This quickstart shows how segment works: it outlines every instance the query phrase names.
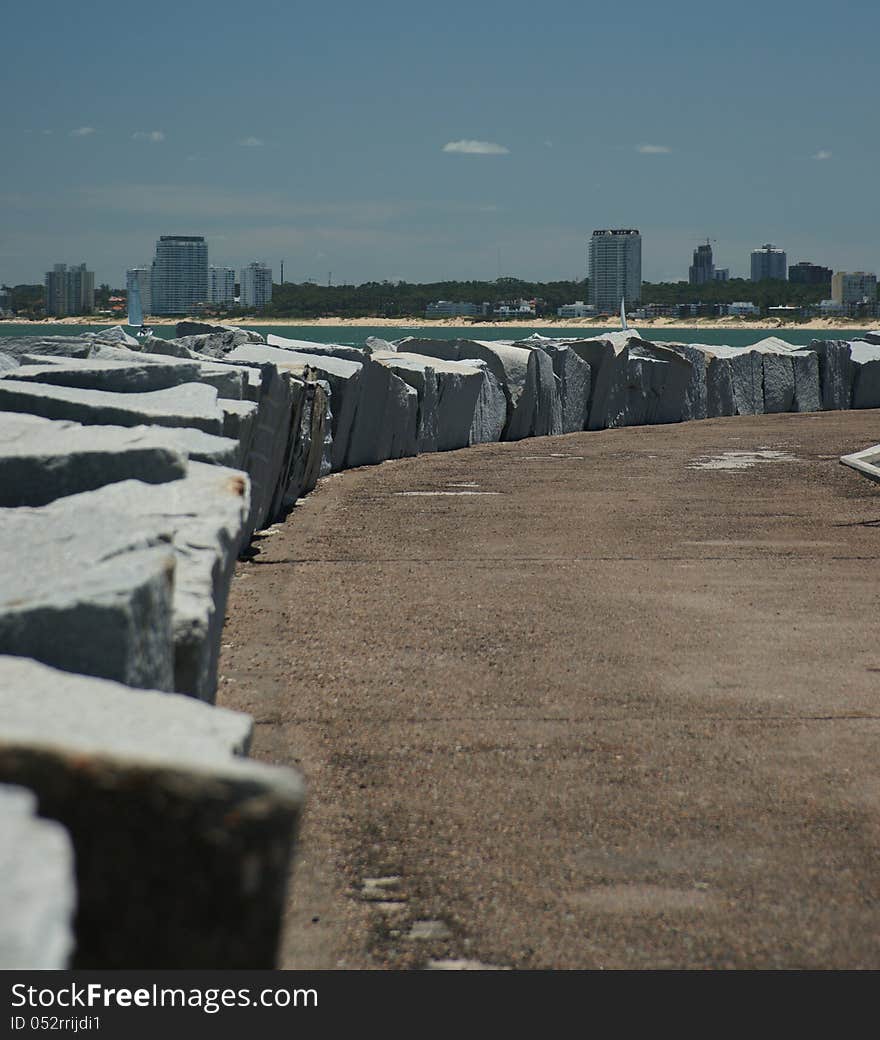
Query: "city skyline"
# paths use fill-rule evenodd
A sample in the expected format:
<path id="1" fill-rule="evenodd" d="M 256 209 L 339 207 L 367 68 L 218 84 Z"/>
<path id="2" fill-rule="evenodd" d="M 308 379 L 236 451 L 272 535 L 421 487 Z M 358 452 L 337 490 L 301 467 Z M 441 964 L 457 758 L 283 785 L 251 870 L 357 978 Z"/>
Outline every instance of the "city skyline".
<path id="1" fill-rule="evenodd" d="M 569 276 L 542 276 L 540 272 L 531 278 L 520 272 L 499 272 L 482 277 L 466 278 L 455 272 L 432 278 L 419 279 L 402 276 L 385 279 L 376 278 L 348 279 L 343 275 L 334 276 L 332 271 L 325 272 L 332 284 L 360 284 L 371 281 L 439 282 L 446 280 L 461 280 L 492 281 L 499 277 L 516 277 L 534 281 L 572 280 L 579 281 L 589 276 L 589 244 L 592 236 L 588 233 L 584 235 L 588 253 L 587 263 L 584 269 Z M 235 263 L 213 263 L 213 252 L 211 267 L 227 268 L 235 271 L 237 277 L 241 270 L 254 262 L 265 265 L 275 271 L 277 262 L 280 266 L 286 263 L 289 276 L 283 281 L 302 283 L 310 281 L 321 283 L 325 280 L 316 275 L 299 276 L 295 270 L 291 273 L 291 262 L 283 257 L 274 262 L 271 257 L 253 261 L 254 250 L 247 250 L 245 242 L 245 251 L 243 255 L 252 259 Z M 741 264 L 731 263 L 726 249 L 727 268 L 717 267 L 718 271 L 731 272 L 729 277 L 755 281 L 754 272 L 755 254 L 774 247 L 770 242 L 758 247 L 749 246 Z M 643 277 L 644 282 L 691 282 L 692 270 L 685 259 L 679 258 L 679 270 L 670 276 L 659 278 Z M 145 265 L 128 262 L 124 264 L 121 276 L 104 278 L 96 274 L 96 284 L 106 283 L 113 287 L 125 285 L 129 271 Z M 782 265 L 787 270 L 789 266 L 814 266 L 812 257 L 800 257 L 795 261 L 790 250 L 781 247 L 780 252 L 785 260 Z M 831 270 L 854 270 L 860 266 L 846 256 L 843 263 L 829 266 Z M 28 279 L 0 275 L 0 285 L 28 284 Z M 153 250 L 157 239 L 196 237 L 208 242 L 208 236 L 160 235 L 153 239 Z M 699 251 L 706 249 L 706 245 L 689 245 L 695 263 Z M 874 269 L 880 267 L 880 243 L 877 249 L 878 262 L 871 265 L 860 265 L 862 269 Z M 92 266 L 98 271 L 103 264 L 99 257 L 97 264 L 92 261 Z M 646 266 L 650 269 L 658 265 L 649 261 Z M 29 284 L 37 284 L 44 280 L 40 277 Z M 45 268 L 45 263 L 38 260 L 37 265 Z M 710 246 L 710 262 L 714 251 Z M 718 245 L 718 240 L 713 238 L 712 242 Z"/>
<path id="2" fill-rule="evenodd" d="M 207 303 L 232 303 L 234 286 L 246 280 L 246 272 L 256 268 L 260 269 L 259 280 L 262 287 L 255 298 L 265 301 L 271 297 L 274 270 L 273 265 L 257 260 L 237 268 L 209 263 L 208 242 L 205 236 L 165 235 L 156 242 L 156 258 L 162 243 L 176 242 L 202 243 L 206 285 L 204 299 Z M 803 284 L 819 284 L 830 281 L 834 270 L 805 259 L 789 263 L 785 249 L 767 243 L 750 251 L 750 274 L 733 276 L 755 282 L 769 278 Z M 715 267 L 711 239 L 698 243 L 692 254 L 692 263 L 687 269 L 687 276 L 680 275 L 671 282 L 699 285 L 705 282 L 729 280 L 729 268 Z M 585 277 L 590 281 L 598 236 L 635 236 L 637 269 L 624 277 L 624 281 L 634 280 L 626 292 L 628 302 L 637 302 L 638 294 L 635 286 L 651 280 L 642 278 L 642 236 L 637 229 L 615 229 L 594 230 L 587 244 Z M 125 268 L 125 289 L 130 289 L 133 276 L 137 273 L 142 300 L 150 300 L 151 282 L 156 263 L 155 258 L 151 264 Z M 605 295 L 618 294 L 619 287 L 615 282 L 613 289 L 609 288 Z M 318 279 L 310 278 L 301 281 L 318 283 Z M 294 281 L 279 277 L 279 283 Z M 594 287 L 589 290 L 591 297 L 596 294 Z M 334 284 L 355 284 L 338 281 Z"/>
<path id="3" fill-rule="evenodd" d="M 212 241 L 212 262 L 239 270 L 256 256 L 294 280 L 343 281 L 582 277 L 584 244 L 595 226 L 638 226 L 645 240 L 644 277 L 650 281 L 678 280 L 696 241 L 716 238 L 718 262 L 747 277 L 749 252 L 763 241 L 783 242 L 791 259 L 811 258 L 835 269 L 878 269 L 880 258 L 873 180 L 880 144 L 872 132 L 878 10 L 844 1 L 839 17 L 858 12 L 858 35 L 828 32 L 826 7 L 815 0 L 743 1 L 723 11 L 689 0 L 659 6 L 636 0 L 620 10 L 553 0 L 536 12 L 524 3 L 465 5 L 452 0 L 440 11 L 413 12 L 399 0 L 366 7 L 344 2 L 330 10 L 273 5 L 247 21 L 229 0 L 197 1 L 185 8 L 158 0 L 137 26 L 138 53 L 150 55 L 150 90 L 131 74 L 130 54 L 99 42 L 102 30 L 127 31 L 117 5 L 97 0 L 85 20 L 71 7 L 49 0 L 52 34 L 34 34 L 26 10 L 16 6 L 5 15 L 4 33 L 14 41 L 0 70 L 4 97 L 16 99 L 0 115 L 7 157 L 0 174 L 0 281 L 38 282 L 51 257 L 92 257 L 97 281 L 119 285 L 125 269 L 144 261 L 159 234 L 197 232 Z M 536 28 L 522 33 L 499 30 L 522 22 Z M 754 67 L 767 67 L 768 78 L 749 75 Z"/>

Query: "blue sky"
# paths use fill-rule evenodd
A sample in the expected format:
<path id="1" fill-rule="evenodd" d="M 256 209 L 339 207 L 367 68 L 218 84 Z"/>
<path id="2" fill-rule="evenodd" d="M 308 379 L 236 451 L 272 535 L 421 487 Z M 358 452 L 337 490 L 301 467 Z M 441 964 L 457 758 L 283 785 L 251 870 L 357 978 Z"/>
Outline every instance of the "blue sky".
<path id="1" fill-rule="evenodd" d="M 125 267 L 149 261 L 159 234 L 205 234 L 212 262 L 236 267 L 259 258 L 295 281 L 427 280 L 511 275 L 540 280 L 584 277 L 586 240 L 595 226 L 637 226 L 643 233 L 643 274 L 648 281 L 685 278 L 692 249 L 708 235 L 715 241 L 716 263 L 744 276 L 750 249 L 769 241 L 786 248 L 790 262 L 807 259 L 840 269 L 880 270 L 880 246 L 877 40 L 880 35 L 880 5 L 850 0 L 744 0 L 730 5 L 691 0 L 618 4 L 547 0 L 542 4 L 448 1 L 429 10 L 396 0 L 322 5 L 265 0 L 250 11 L 226 0 L 124 5 L 95 0 L 85 8 L 49 0 L 36 9 L 15 5 L 4 14 L 4 58 L 0 72 L 4 158 L 0 166 L 0 282 L 39 281 L 53 262 L 88 262 L 100 281 L 121 285 Z"/>

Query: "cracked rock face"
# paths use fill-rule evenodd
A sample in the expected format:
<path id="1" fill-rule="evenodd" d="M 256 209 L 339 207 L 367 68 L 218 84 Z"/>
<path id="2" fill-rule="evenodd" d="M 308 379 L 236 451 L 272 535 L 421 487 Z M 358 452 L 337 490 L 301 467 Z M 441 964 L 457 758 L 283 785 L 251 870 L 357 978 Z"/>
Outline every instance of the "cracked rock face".
<path id="1" fill-rule="evenodd" d="M 81 496 L 73 496 L 47 508 L 46 513 L 68 522 L 77 516 L 89 516 L 124 529 L 153 529 L 155 539 L 168 539 L 174 555 L 174 582 L 171 603 L 171 629 L 173 672 L 171 689 L 207 701 L 215 700 L 220 640 L 228 592 L 236 560 L 244 538 L 249 508 L 247 476 L 238 471 L 191 462 L 181 480 L 149 486 L 133 480 L 110 485 Z"/>
<path id="2" fill-rule="evenodd" d="M 569 345 L 591 368 L 591 396 L 587 429 L 594 430 L 610 427 L 681 421 L 690 408 L 693 369 L 690 361 L 675 349 L 644 340 L 633 329 L 588 339 L 567 341 Z"/>
<path id="3" fill-rule="evenodd" d="M 238 346 L 251 343 L 264 343 L 263 337 L 258 334 L 239 328 L 205 334 L 190 335 L 166 342 L 172 345 L 172 349 L 184 350 L 192 354 L 215 358 L 223 358 Z"/>
<path id="4" fill-rule="evenodd" d="M 372 353 L 370 348 L 360 348 L 338 344 L 321 344 L 309 341 L 291 339 L 270 334 L 265 340 L 268 345 L 303 353 L 311 354 L 320 357 L 332 357 L 361 363 Z"/>
<path id="5" fill-rule="evenodd" d="M 216 334 L 237 333 L 241 335 L 240 342 L 254 342 L 258 343 L 265 342 L 264 337 L 259 333 L 233 325 L 186 320 L 177 323 L 175 332 L 177 339 L 193 336 L 197 337 Z"/>
<path id="6" fill-rule="evenodd" d="M 76 893 L 72 844 L 66 830 L 57 823 L 36 817 L 37 802 L 32 792 L 22 788 L 0 784 L 0 954 L 0 970 L 56 970 L 68 968 L 73 946 L 73 920 L 76 907 Z"/>
<path id="7" fill-rule="evenodd" d="M 708 369 L 712 354 L 712 348 L 706 345 L 671 342 L 664 345 L 685 357 L 692 365 L 691 376 L 685 391 L 682 413 L 682 420 L 697 420 L 706 418 L 711 414 L 709 410 Z"/>
<path id="8" fill-rule="evenodd" d="M 15 359 L 24 354 L 46 356 L 57 355 L 68 357 L 86 358 L 90 356 L 94 342 L 88 333 L 81 336 L 42 336 L 2 337 L 3 353 Z"/>
<path id="9" fill-rule="evenodd" d="M 852 408 L 873 408 L 880 407 L 880 344 L 860 340 L 849 343 L 853 370 L 853 381 Z"/>
<path id="10" fill-rule="evenodd" d="M 131 351 L 133 360 L 98 358 L 61 358 L 56 356 L 43 363 L 31 363 L 38 355 L 27 355 L 22 358 L 22 365 L 4 376 L 6 380 L 21 381 L 107 391 L 115 393 L 146 392 L 166 389 L 186 383 L 199 382 L 200 366 L 196 363 L 178 363 L 173 364 L 139 361 L 137 354 Z M 109 348 L 115 354 L 115 348 Z"/>
<path id="11" fill-rule="evenodd" d="M 362 361 L 350 361 L 320 352 L 306 353 L 278 346 L 252 346 L 239 347 L 228 355 L 229 360 L 244 363 L 254 361 L 271 362 L 297 378 L 307 381 L 324 380 L 330 385 L 333 441 L 331 460 L 333 470 L 378 463 L 385 460 L 415 454 L 417 446 L 418 402 L 417 393 L 391 372 L 364 354 Z"/>
<path id="12" fill-rule="evenodd" d="M 0 591 L 0 653 L 21 655 L 70 671 L 112 679 L 134 686 L 171 690 L 173 686 L 172 598 L 175 560 L 171 544 L 172 531 L 124 515 L 99 517 L 83 510 L 82 496 L 69 496 L 41 508 L 0 509 L 0 555 L 9 562 Z"/>
<path id="13" fill-rule="evenodd" d="M 248 532 L 264 527 L 276 519 L 289 492 L 288 488 L 297 438 L 300 430 L 304 393 L 303 365 L 280 363 L 290 360 L 289 355 L 276 351 L 281 356 L 277 360 L 272 357 L 272 348 L 252 343 L 237 348 L 222 361 L 225 366 L 233 365 L 248 376 L 243 392 L 246 398 L 257 403 L 257 412 L 251 446 L 244 465 L 252 481 L 252 508 Z"/>
<path id="14" fill-rule="evenodd" d="M 812 340 L 807 349 L 817 354 L 818 360 L 821 407 L 826 410 L 849 409 L 852 405 L 852 397 L 854 374 L 854 368 L 851 357 L 851 348 L 849 342 L 841 340 Z"/>
<path id="15" fill-rule="evenodd" d="M 344 468 L 350 442 L 352 425 L 358 402 L 361 364 L 334 358 L 317 357 L 278 347 L 248 345 L 236 348 L 227 358 L 241 364 L 261 363 L 275 365 L 278 370 L 298 379 L 307 381 L 314 377 L 324 380 L 330 386 L 332 416 L 331 425 L 333 442 L 331 454 L 331 467 L 334 472 Z"/>
<path id="16" fill-rule="evenodd" d="M 420 443 L 425 444 L 423 451 L 443 451 L 459 449 L 473 444 L 499 440 L 507 419 L 507 401 L 502 389 L 483 362 L 477 360 L 463 361 L 447 361 L 440 358 L 403 351 L 377 350 L 372 353 L 372 360 L 387 367 L 416 390 L 419 403 L 418 423 Z"/>
<path id="17" fill-rule="evenodd" d="M 298 499 L 313 490 L 320 476 L 325 459 L 325 448 L 329 450 L 328 440 L 330 417 L 328 408 L 329 388 L 322 382 L 302 383 L 303 402 L 299 430 L 291 462 L 283 503 L 285 509 L 291 509 Z"/>
<path id="18" fill-rule="evenodd" d="M 385 366 L 415 391 L 417 395 L 417 452 L 424 453 L 438 451 L 438 376 L 432 364 L 433 359 L 385 351 L 375 351 L 371 356 L 374 361 Z"/>
<path id="19" fill-rule="evenodd" d="M 56 671 L 24 659 L 0 657 L 0 782 L 28 787 L 37 797 L 41 815 L 60 822 L 70 834 L 75 852 L 77 899 L 75 968 L 250 968 L 274 966 L 292 844 L 303 803 L 302 781 L 294 772 L 241 759 L 249 741 L 252 722 L 247 716 L 203 705 L 188 698 L 148 691 L 134 692 L 117 684 Z"/>
<path id="20" fill-rule="evenodd" d="M 394 346 L 398 352 L 435 357 L 448 362 L 482 362 L 504 394 L 506 401 L 506 419 L 499 440 L 516 440 L 529 436 L 560 432 L 561 420 L 556 401 L 556 381 L 551 360 L 546 353 L 505 341 L 482 341 L 465 339 L 447 340 L 412 337 L 398 341 Z M 486 431 L 480 430 L 470 443 L 481 443 Z M 488 398 L 492 388 L 487 388 L 486 406 L 492 408 Z"/>
<path id="21" fill-rule="evenodd" d="M 815 352 L 799 349 L 776 337 L 769 337 L 754 345 L 751 350 L 763 356 L 763 404 L 765 413 L 814 411 L 821 409 L 821 399 L 818 357 Z"/>
<path id="22" fill-rule="evenodd" d="M 551 359 L 557 392 L 551 404 L 560 411 L 551 424 L 556 431 L 565 433 L 582 431 L 586 426 L 591 388 L 591 368 L 568 344 L 536 335 L 522 342 L 534 349 L 539 349 L 546 353 Z"/>
<path id="23" fill-rule="evenodd" d="M 186 451 L 154 434 L 150 428 L 86 427 L 70 422 L 58 422 L 22 414 L 0 412 L 0 506 L 11 507 L 44 505 L 58 498 L 91 490 L 122 480 L 133 479 L 149 483 L 160 483 L 180 479 L 186 472 Z"/>
<path id="24" fill-rule="evenodd" d="M 223 412 L 217 403 L 217 392 L 213 388 L 193 382 L 169 389 L 142 393 L 115 393 L 37 383 L 17 382 L 3 377 L 0 381 L 0 411 L 22 412 L 52 419 L 72 420 L 87 425 L 105 425 L 134 426 L 138 425 L 189 426 L 210 434 L 223 435 Z"/>

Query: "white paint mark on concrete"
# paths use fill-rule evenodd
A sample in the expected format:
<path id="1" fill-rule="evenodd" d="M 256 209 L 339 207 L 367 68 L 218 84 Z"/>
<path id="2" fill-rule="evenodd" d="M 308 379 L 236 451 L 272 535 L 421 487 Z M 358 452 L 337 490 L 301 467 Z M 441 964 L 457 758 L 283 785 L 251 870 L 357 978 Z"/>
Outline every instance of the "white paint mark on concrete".
<path id="1" fill-rule="evenodd" d="M 452 933 L 446 924 L 440 920 L 416 920 L 412 925 L 405 938 L 415 941 L 445 940 L 452 937 Z"/>
<path id="2" fill-rule="evenodd" d="M 363 879 L 361 893 L 365 901 L 387 903 L 405 901 L 406 896 L 399 892 L 401 878 L 397 875 L 383 877 Z"/>
<path id="3" fill-rule="evenodd" d="M 427 970 L 462 971 L 504 971 L 511 970 L 508 968 L 484 963 L 477 960 L 467 959 L 440 959 L 438 960 L 429 960 L 427 964 Z"/>
<path id="4" fill-rule="evenodd" d="M 758 463 L 765 462 L 792 462 L 797 461 L 797 457 L 789 452 L 767 449 L 759 449 L 755 451 L 735 451 L 725 452 L 715 456 L 702 456 L 688 462 L 688 468 L 693 469 L 738 471 L 751 468 Z"/>
<path id="5" fill-rule="evenodd" d="M 542 461 L 552 459 L 566 459 L 576 461 L 582 461 L 586 458 L 582 456 L 577 456 L 565 453 L 551 453 L 547 454 L 534 456 L 526 456 L 522 457 L 521 461 Z"/>

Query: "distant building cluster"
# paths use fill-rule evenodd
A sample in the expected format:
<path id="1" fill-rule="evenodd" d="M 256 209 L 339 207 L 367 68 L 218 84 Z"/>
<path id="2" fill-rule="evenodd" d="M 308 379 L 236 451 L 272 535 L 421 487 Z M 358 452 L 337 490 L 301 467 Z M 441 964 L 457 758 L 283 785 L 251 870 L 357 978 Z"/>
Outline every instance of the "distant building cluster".
<path id="1" fill-rule="evenodd" d="M 426 306 L 425 314 L 427 318 L 456 317 L 489 317 L 499 320 L 534 317 L 538 314 L 539 300 L 516 299 L 499 301 L 494 304 L 487 301 L 479 305 L 464 301 L 457 302 L 441 300 L 430 303 Z"/>
<path id="2" fill-rule="evenodd" d="M 155 256 L 151 265 L 132 268 L 126 272 L 126 285 L 128 292 L 137 283 L 144 313 L 156 316 L 198 313 L 209 306 L 227 308 L 239 305 L 244 308 L 260 310 L 272 301 L 272 268 L 260 262 L 250 263 L 239 272 L 239 283 L 237 287 L 235 268 L 209 265 L 207 242 L 203 236 L 160 236 L 156 246 Z"/>
<path id="3" fill-rule="evenodd" d="M 85 263 L 69 267 L 65 264 L 59 262 L 45 276 L 46 301 L 45 308 L 47 315 L 58 317 L 90 314 L 94 311 L 95 299 L 95 272 L 88 271 Z"/>
<path id="4" fill-rule="evenodd" d="M 239 270 L 210 264 L 205 236 L 163 235 L 157 240 L 153 262 L 126 270 L 126 290 L 130 299 L 136 288 L 145 315 L 166 316 L 200 313 L 207 309 L 236 307 L 258 311 L 272 302 L 273 274 L 270 266 L 255 260 Z M 634 317 L 725 315 L 748 317 L 762 313 L 755 301 L 707 302 L 705 292 L 699 293 L 699 303 L 640 306 L 642 293 L 642 235 L 637 228 L 594 229 L 587 245 L 588 301 L 579 300 L 556 307 L 557 317 L 576 319 L 618 312 L 622 303 Z M 762 305 L 766 311 L 780 317 L 799 317 L 811 314 L 878 317 L 877 278 L 873 272 L 836 271 L 805 259 L 788 265 L 786 250 L 767 242 L 749 253 L 749 274 L 751 282 L 788 281 L 793 285 L 829 288 L 830 296 L 817 304 L 767 307 L 765 290 Z M 85 263 L 69 266 L 60 262 L 45 274 L 45 313 L 57 317 L 94 313 L 95 304 L 95 276 Z M 478 303 L 440 299 L 426 305 L 426 318 L 494 317 L 498 319 L 525 318 L 545 313 L 546 301 L 520 299 Z M 716 268 L 711 239 L 695 247 L 688 270 L 688 284 L 697 287 L 730 281 L 730 268 Z M 0 315 L 12 313 L 12 289 L 0 287 Z M 118 311 L 126 305 L 121 297 L 109 298 L 110 309 Z"/>
<path id="5" fill-rule="evenodd" d="M 652 304 L 637 308 L 641 289 L 641 259 L 642 239 L 639 231 L 631 228 L 594 230 L 588 249 L 589 304 L 579 301 L 556 308 L 560 318 L 585 318 L 597 314 L 617 313 L 623 301 L 634 317 L 759 316 L 762 310 L 754 301 L 677 303 L 668 305 Z M 767 313 L 782 318 L 835 314 L 854 316 L 879 316 L 876 275 L 869 272 L 834 272 L 829 268 L 805 260 L 788 266 L 786 251 L 769 242 L 750 252 L 750 280 L 757 283 L 773 279 L 808 286 L 831 286 L 831 297 L 816 304 L 801 306 L 770 306 Z M 730 281 L 730 269 L 715 267 L 711 239 L 694 249 L 688 272 L 688 283 L 694 287 Z"/>

